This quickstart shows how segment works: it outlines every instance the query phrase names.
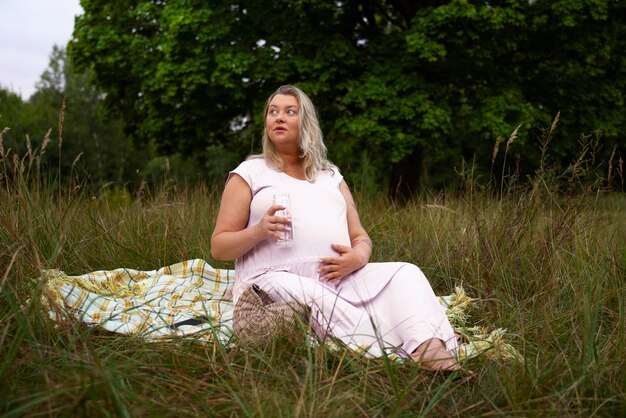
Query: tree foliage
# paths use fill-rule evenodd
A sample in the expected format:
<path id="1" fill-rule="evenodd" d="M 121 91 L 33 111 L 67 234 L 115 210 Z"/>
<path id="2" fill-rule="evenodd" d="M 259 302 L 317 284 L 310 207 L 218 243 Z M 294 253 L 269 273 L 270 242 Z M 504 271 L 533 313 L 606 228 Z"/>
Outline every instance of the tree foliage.
<path id="1" fill-rule="evenodd" d="M 519 166 L 530 173 L 536 166 L 536 138 L 560 111 L 560 128 L 552 150 L 559 161 L 567 162 L 580 135 L 601 129 L 609 148 L 618 143 L 626 123 L 624 97 L 626 90 L 626 4 L 612 0 L 529 1 L 525 0 L 426 0 L 266 1 L 134 0 L 126 2 L 107 0 L 81 0 L 84 14 L 78 17 L 69 50 L 76 66 L 93 70 L 95 84 L 105 92 L 108 108 L 122 117 L 128 132 L 138 143 L 155 143 L 164 154 L 179 151 L 208 159 L 216 149 L 240 157 L 258 148 L 261 126 L 260 113 L 265 99 L 279 84 L 294 83 L 305 89 L 319 108 L 331 158 L 349 172 L 368 166 L 376 181 L 391 181 L 391 190 L 413 193 L 420 177 L 426 175 L 435 186 L 453 179 L 453 168 L 474 155 L 488 173 L 495 142 L 505 140 L 518 125 L 523 124 L 513 151 L 521 156 Z"/>
<path id="2" fill-rule="evenodd" d="M 35 154 L 39 155 L 44 166 L 61 175 L 61 181 L 66 182 L 70 176 L 84 176 L 97 183 L 112 181 L 124 182 L 132 179 L 134 170 L 143 166 L 142 162 L 131 161 L 139 156 L 131 151 L 131 144 L 124 134 L 120 120 L 105 120 L 102 110 L 102 94 L 90 84 L 90 71 L 76 72 L 67 58 L 65 48 L 55 46 L 50 56 L 49 67 L 43 72 L 32 97 L 25 101 L 19 96 L 5 89 L 0 89 L 0 126 L 11 128 L 4 136 L 4 147 L 20 158 L 29 159 Z"/>

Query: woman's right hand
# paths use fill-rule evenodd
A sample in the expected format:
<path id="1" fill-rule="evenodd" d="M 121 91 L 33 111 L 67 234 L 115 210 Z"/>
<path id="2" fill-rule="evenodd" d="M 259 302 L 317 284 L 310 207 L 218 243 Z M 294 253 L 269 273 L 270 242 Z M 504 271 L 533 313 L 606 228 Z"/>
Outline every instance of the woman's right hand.
<path id="1" fill-rule="evenodd" d="M 290 229 L 289 225 L 290 221 L 288 218 L 276 215 L 277 211 L 285 209 L 285 207 L 281 205 L 272 205 L 266 212 L 261 219 L 258 224 L 255 225 L 255 229 L 257 234 L 257 238 L 259 241 L 270 238 L 274 238 L 278 240 L 283 239 L 279 233 L 280 232 L 289 231 Z"/>

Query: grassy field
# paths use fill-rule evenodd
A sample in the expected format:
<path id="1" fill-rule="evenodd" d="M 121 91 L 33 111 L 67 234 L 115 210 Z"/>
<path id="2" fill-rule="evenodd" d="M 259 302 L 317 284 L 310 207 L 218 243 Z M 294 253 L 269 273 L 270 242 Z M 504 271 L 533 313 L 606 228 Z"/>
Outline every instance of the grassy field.
<path id="1" fill-rule="evenodd" d="M 199 186 L 192 188 L 167 184 L 157 191 L 131 195 L 117 188 L 88 191 L 75 187 L 60 191 L 5 167 L 0 192 L 0 413 L 4 416 L 312 416 L 516 416 L 625 416 L 626 410 L 625 302 L 626 298 L 626 199 L 624 193 L 601 193 L 590 189 L 573 194 L 558 193 L 542 178 L 516 192 L 489 193 L 469 183 L 459 191 L 419 197 L 407 205 L 396 205 L 385 198 L 356 195 L 361 217 L 374 242 L 373 261 L 400 260 L 416 263 L 426 272 L 437 294 L 448 294 L 459 284 L 478 301 L 470 314 L 474 324 L 508 329 L 510 342 L 524 355 L 523 363 L 476 358 L 465 365 L 476 373 L 468 380 L 426 373 L 409 364 L 390 364 L 383 359 L 365 359 L 353 353 L 289 341 L 277 341 L 262 352 L 184 340 L 153 342 L 104 332 L 75 323 L 53 324 L 42 308 L 40 270 L 54 267 L 71 274 L 121 267 L 149 270 L 190 258 L 204 258 L 217 267 L 233 267 L 210 259 L 210 237 L 219 201 L 219 190 Z"/>

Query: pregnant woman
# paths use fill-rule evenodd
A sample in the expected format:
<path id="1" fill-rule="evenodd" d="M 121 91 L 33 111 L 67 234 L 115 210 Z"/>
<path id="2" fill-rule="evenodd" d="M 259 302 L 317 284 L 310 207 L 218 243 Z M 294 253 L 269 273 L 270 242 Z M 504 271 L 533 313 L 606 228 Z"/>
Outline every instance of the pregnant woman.
<path id="1" fill-rule="evenodd" d="M 297 87 L 287 85 L 281 87 L 268 98 L 264 112 L 263 154 L 250 157 L 229 174 L 211 241 L 211 252 L 214 258 L 221 260 L 236 260 L 234 296 L 235 306 L 244 290 L 255 284 L 277 301 L 294 301 L 310 307 L 315 332 L 321 338 L 332 336 L 350 344 L 379 347 L 387 352 L 413 358 L 426 370 L 457 370 L 461 368 L 452 352 L 457 346 L 454 332 L 426 277 L 416 265 L 402 262 L 370 263 L 372 243 L 361 223 L 352 195 L 338 168 L 328 161 L 316 110 L 308 96 Z M 285 204 L 274 204 L 274 195 L 287 193 L 290 197 L 291 212 L 284 216 Z M 293 235 L 293 245 L 280 245 L 285 238 Z"/>

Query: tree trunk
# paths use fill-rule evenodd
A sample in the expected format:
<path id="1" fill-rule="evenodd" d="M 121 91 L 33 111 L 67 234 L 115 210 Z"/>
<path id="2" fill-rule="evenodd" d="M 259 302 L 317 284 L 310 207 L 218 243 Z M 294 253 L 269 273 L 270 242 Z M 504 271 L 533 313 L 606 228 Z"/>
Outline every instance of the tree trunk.
<path id="1" fill-rule="evenodd" d="M 423 165 L 423 153 L 421 149 L 417 148 L 397 163 L 393 164 L 390 182 L 390 195 L 395 200 L 405 202 L 411 199 L 417 191 L 421 177 Z"/>

